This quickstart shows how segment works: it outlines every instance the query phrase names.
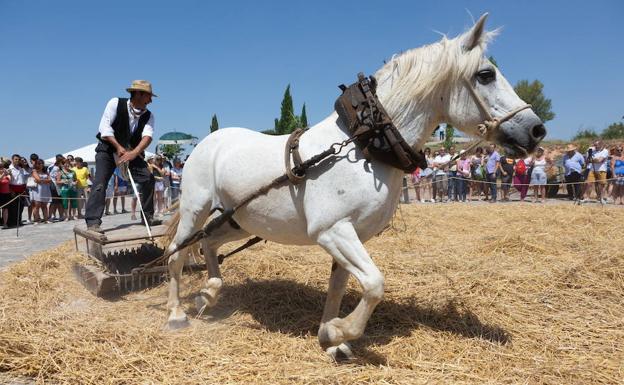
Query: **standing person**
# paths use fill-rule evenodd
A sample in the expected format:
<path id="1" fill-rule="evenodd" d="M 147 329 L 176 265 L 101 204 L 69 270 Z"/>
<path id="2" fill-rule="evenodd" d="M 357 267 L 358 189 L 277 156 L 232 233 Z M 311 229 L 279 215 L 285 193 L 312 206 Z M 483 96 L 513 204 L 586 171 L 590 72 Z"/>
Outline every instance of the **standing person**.
<path id="1" fill-rule="evenodd" d="M 113 174 L 109 180 L 107 184 L 105 195 L 105 215 L 111 215 L 110 208 L 111 201 L 113 200 L 115 188 L 115 179 Z"/>
<path id="2" fill-rule="evenodd" d="M 51 190 L 50 185 L 53 183 L 45 167 L 42 159 L 37 159 L 35 162 L 35 168 L 32 174 L 37 185 L 33 195 L 33 214 L 35 222 L 50 223 L 48 205 L 51 201 Z M 39 217 L 39 209 L 42 213 L 42 218 Z"/>
<path id="3" fill-rule="evenodd" d="M 174 158 L 173 165 L 171 169 L 171 199 L 173 204 L 179 197 L 182 178 L 182 172 L 183 170 L 181 160 L 178 158 Z M 426 148 L 425 153 L 426 155 Z"/>
<path id="4" fill-rule="evenodd" d="M 130 94 L 130 99 L 122 98 L 111 98 L 107 104 L 100 123 L 98 136 L 99 143 L 96 149 L 96 175 L 92 193 L 87 203 L 85 219 L 89 230 L 97 232 L 104 232 L 101 228 L 101 218 L 104 211 L 106 185 L 116 166 L 127 167 L 140 193 L 141 204 L 148 224 L 155 225 L 161 222 L 153 219 L 154 211 L 153 197 L 154 179 L 147 166 L 146 162 L 140 155 L 148 146 L 151 142 L 154 129 L 154 115 L 145 107 L 152 102 L 153 93 L 151 84 L 144 80 L 136 80 L 126 89 Z"/>
<path id="5" fill-rule="evenodd" d="M 496 144 L 491 144 L 486 150 L 489 156 L 486 165 L 487 180 L 488 184 L 491 194 L 490 203 L 496 203 L 497 197 L 497 177 L 496 173 L 500 166 L 500 156 L 496 149 Z"/>
<path id="6" fill-rule="evenodd" d="M 40 158 L 37 154 L 34 153 L 29 156 L 31 166 L 29 166 L 28 161 L 24 158 L 22 158 L 22 167 L 28 172 L 29 176 L 27 183 L 27 189 L 28 195 L 22 199 L 23 206 L 28 207 L 28 218 L 27 223 L 33 223 L 33 211 L 35 208 L 34 201 L 34 196 L 37 186 L 32 176 L 33 171 L 35 168 L 36 161 Z"/>
<path id="7" fill-rule="evenodd" d="M 614 154 L 611 161 L 611 167 L 613 174 L 615 178 L 613 189 L 613 194 L 614 204 L 617 204 L 618 200 L 620 205 L 624 204 L 624 153 L 622 147 L 618 146 L 615 150 Z"/>
<path id="8" fill-rule="evenodd" d="M 72 161 L 67 158 L 61 164 L 61 169 L 57 175 L 56 179 L 63 208 L 65 211 L 65 220 L 73 220 L 76 211 L 78 207 L 78 201 L 76 200 L 77 194 L 76 187 L 76 177 L 74 172 L 71 168 Z"/>
<path id="9" fill-rule="evenodd" d="M 418 166 L 411 174 L 411 180 L 414 188 L 415 194 L 415 200 L 417 201 L 421 201 L 421 197 L 420 192 L 421 191 L 420 184 L 421 179 L 420 174 L 421 174 L 421 170 Z"/>
<path id="10" fill-rule="evenodd" d="M 582 196 L 580 183 L 582 180 L 582 171 L 585 164 L 584 158 L 577 150 L 576 146 L 569 144 L 566 148 L 566 152 L 563 156 L 563 160 L 565 183 L 570 184 L 569 195 L 570 199 L 574 200 L 575 204 L 580 204 Z"/>
<path id="11" fill-rule="evenodd" d="M 85 165 L 81 157 L 75 157 L 75 167 L 71 170 L 75 173 L 77 182 L 76 184 L 76 188 L 78 203 L 77 218 L 80 219 L 84 218 L 82 214 L 83 207 L 85 206 L 85 202 L 88 198 L 88 189 L 89 185 L 87 181 L 92 180 L 89 169 Z"/>
<path id="12" fill-rule="evenodd" d="M 128 184 L 126 180 L 122 176 L 119 168 L 115 168 L 114 175 L 114 192 L 113 205 L 114 213 L 116 214 L 118 213 L 117 208 L 117 200 L 119 196 L 121 205 L 121 213 L 125 213 L 129 212 L 125 208 L 125 197 L 127 193 L 128 188 Z"/>
<path id="13" fill-rule="evenodd" d="M 11 195 L 11 199 L 13 199 L 17 196 L 25 193 L 27 181 L 30 175 L 29 171 L 23 168 L 22 156 L 13 153 L 12 158 L 12 163 L 9 167 L 9 172 L 11 175 L 11 179 L 9 187 Z M 24 206 L 22 197 L 17 199 L 13 200 L 9 207 L 10 215 L 15 221 L 15 226 L 21 226 L 22 211 Z"/>
<path id="14" fill-rule="evenodd" d="M 154 190 L 154 199 L 156 207 L 155 213 L 163 215 L 165 208 L 165 201 L 164 197 L 165 187 L 165 179 L 167 178 L 166 171 L 164 170 L 162 158 L 160 155 L 157 155 L 149 161 L 148 165 L 153 175 L 155 181 Z"/>
<path id="15" fill-rule="evenodd" d="M 451 159 L 449 155 L 445 153 L 444 147 L 441 147 L 434 158 L 433 163 L 434 176 L 433 195 L 433 202 L 437 199 L 442 202 L 447 193 L 447 172 L 450 160 Z"/>
<path id="16" fill-rule="evenodd" d="M 457 165 L 458 187 L 458 199 L 463 202 L 466 202 L 467 190 L 469 189 L 469 185 L 471 174 L 471 160 L 467 158 L 465 150 L 460 150 L 460 157 L 457 161 Z"/>
<path id="17" fill-rule="evenodd" d="M 52 196 L 52 200 L 50 204 L 49 210 L 51 219 L 53 220 L 64 221 L 64 212 L 58 187 L 56 183 L 57 179 L 57 176 L 60 171 L 62 162 L 65 160 L 62 154 L 57 154 L 55 158 L 55 162 L 46 169 L 52 181 L 50 185 L 51 192 Z M 56 212 L 59 216 L 54 216 Z"/>
<path id="18" fill-rule="evenodd" d="M 524 203 L 529 187 L 530 179 L 528 171 L 527 160 L 528 158 L 524 159 L 520 158 L 515 163 L 514 170 L 513 185 L 518 191 L 520 195 L 520 201 Z"/>
<path id="19" fill-rule="evenodd" d="M 546 198 L 546 192 L 547 176 L 545 168 L 547 163 L 543 147 L 538 147 L 535 157 L 533 157 L 531 162 L 532 170 L 530 182 L 530 185 L 533 186 L 534 191 L 534 195 L 533 202 L 538 204 L 538 202 L 543 203 Z"/>
<path id="20" fill-rule="evenodd" d="M 2 221 L 2 229 L 6 229 L 9 228 L 8 222 L 9 216 L 9 209 L 7 205 L 11 200 L 11 192 L 10 188 L 11 180 L 11 174 L 8 169 L 10 162 L 6 161 L 3 158 L 0 162 L 0 202 Z"/>
<path id="21" fill-rule="evenodd" d="M 507 153 L 501 157 L 499 169 L 501 174 L 501 179 L 502 201 L 509 201 L 509 193 L 513 177 L 514 172 L 515 160 L 507 155 Z"/>
<path id="22" fill-rule="evenodd" d="M 472 201 L 475 193 L 478 201 L 480 198 L 481 194 L 484 190 L 485 173 L 484 164 L 483 148 L 478 146 L 475 150 L 475 154 L 471 158 L 471 172 L 472 180 L 470 190 L 470 201 Z"/>
<path id="23" fill-rule="evenodd" d="M 424 203 L 428 200 L 433 201 L 432 189 L 433 179 L 433 168 L 432 170 L 433 159 L 431 156 L 431 150 L 428 146 L 424 149 L 425 159 L 427 163 L 427 168 L 423 170 L 420 174 L 420 185 L 421 191 L 420 195 L 422 199 L 421 198 L 421 202 Z"/>
<path id="24" fill-rule="evenodd" d="M 607 162 L 609 155 L 609 151 L 604 146 L 602 141 L 599 140 L 594 142 L 594 146 L 588 150 L 588 156 L 587 167 L 589 170 L 587 178 L 587 188 L 585 194 L 585 199 L 589 199 L 592 183 L 597 194 L 597 198 L 600 203 L 606 203 L 606 197 L 604 193 L 606 186 Z"/>
<path id="25" fill-rule="evenodd" d="M 448 201 L 458 201 L 458 181 L 457 164 L 456 160 L 450 163 L 448 167 Z M 452 159 L 455 158 L 455 146 L 450 146 L 448 155 L 449 155 L 450 160 L 454 160 Z"/>

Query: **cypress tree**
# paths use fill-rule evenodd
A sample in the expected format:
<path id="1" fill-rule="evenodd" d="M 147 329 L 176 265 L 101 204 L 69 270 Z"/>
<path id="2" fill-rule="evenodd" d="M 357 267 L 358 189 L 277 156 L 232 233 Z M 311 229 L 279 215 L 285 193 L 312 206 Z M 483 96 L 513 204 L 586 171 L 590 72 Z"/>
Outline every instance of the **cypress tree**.
<path id="1" fill-rule="evenodd" d="M 210 127 L 210 131 L 211 133 L 214 132 L 219 129 L 219 126 L 216 114 L 213 114 L 211 123 Z"/>
<path id="2" fill-rule="evenodd" d="M 286 89 L 284 95 L 281 106 L 281 115 L 279 120 L 277 129 L 277 133 L 281 135 L 291 133 L 295 128 L 296 123 L 294 114 L 292 98 L 290 92 L 290 83 Z"/>
<path id="3" fill-rule="evenodd" d="M 306 109 L 305 103 L 304 102 L 302 109 L 300 120 L 302 127 L 304 128 L 308 126 L 308 122 L 307 118 Z"/>

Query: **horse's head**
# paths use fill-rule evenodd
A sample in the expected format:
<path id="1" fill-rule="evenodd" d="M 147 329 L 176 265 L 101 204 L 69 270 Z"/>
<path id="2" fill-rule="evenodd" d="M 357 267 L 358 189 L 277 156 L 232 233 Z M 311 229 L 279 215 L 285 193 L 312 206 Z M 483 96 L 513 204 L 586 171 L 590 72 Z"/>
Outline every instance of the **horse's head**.
<path id="1" fill-rule="evenodd" d="M 505 120 L 506 115 L 508 120 L 504 121 L 491 132 L 487 132 L 487 138 L 500 144 L 509 155 L 524 155 L 533 151 L 546 134 L 546 130 L 542 122 L 530 108 L 522 109 L 527 104 L 519 98 L 512 87 L 499 70 L 484 54 L 485 46 L 489 38 L 493 33 L 484 31 L 484 25 L 488 14 L 484 14 L 470 30 L 455 39 L 456 54 L 463 56 L 464 70 L 451 89 L 449 102 L 446 108 L 446 120 L 451 124 L 470 134 L 478 134 L 478 126 L 491 118 Z"/>
<path id="2" fill-rule="evenodd" d="M 495 124 L 487 133 L 486 139 L 497 142 L 512 156 L 532 152 L 545 135 L 546 131 L 540 119 L 528 107 L 510 116 L 515 111 L 526 105 L 517 95 L 511 86 L 496 67 L 485 56 L 486 44 L 497 32 L 485 32 L 484 25 L 488 14 L 484 14 L 469 31 L 453 39 L 443 38 L 440 42 L 408 51 L 394 57 L 375 74 L 379 82 L 378 93 L 380 100 L 409 144 L 420 146 L 427 140 L 434 129 L 441 122 L 449 123 L 467 133 L 474 135 L 480 134 L 479 126 L 488 120 L 510 118 L 499 125 Z"/>

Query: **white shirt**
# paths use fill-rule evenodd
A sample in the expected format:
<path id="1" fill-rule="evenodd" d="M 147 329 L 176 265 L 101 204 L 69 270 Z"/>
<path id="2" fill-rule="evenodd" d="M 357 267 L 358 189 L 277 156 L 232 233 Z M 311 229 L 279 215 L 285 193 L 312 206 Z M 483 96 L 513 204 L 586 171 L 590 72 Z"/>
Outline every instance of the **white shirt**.
<path id="1" fill-rule="evenodd" d="M 30 174 L 29 175 L 28 171 L 23 168 L 16 168 L 12 163 L 9 167 L 9 170 L 12 176 L 11 185 L 25 185 Z"/>
<path id="2" fill-rule="evenodd" d="M 182 171 L 184 171 L 180 168 L 176 168 L 175 165 L 171 170 L 172 180 L 172 184 L 175 185 L 179 186 L 182 176 Z M 177 178 L 177 179 L 175 178 L 176 176 Z"/>
<path id="3" fill-rule="evenodd" d="M 111 98 L 107 104 L 101 119 L 99 127 L 99 132 L 102 137 L 109 136 L 114 136 L 114 130 L 111 125 L 114 121 L 116 117 L 117 109 L 119 98 Z M 142 137 L 148 136 L 152 138 L 154 129 L 154 115 L 152 112 L 143 129 Z M 131 112 L 130 101 L 128 98 L 127 104 L 129 120 L 129 124 L 131 133 L 137 128 L 140 117 L 135 117 Z"/>
<path id="4" fill-rule="evenodd" d="M 448 168 L 448 164 L 447 164 L 451 159 L 451 155 L 447 154 L 443 155 L 439 155 L 434 158 L 433 162 L 435 167 L 439 168 L 438 169 L 436 173 L 438 175 L 442 175 L 446 174 L 444 170 Z"/>
<path id="5" fill-rule="evenodd" d="M 607 148 L 603 148 L 602 150 L 597 152 L 593 152 L 592 157 L 593 161 L 594 161 L 592 166 L 592 164 L 588 164 L 588 168 L 590 168 L 590 170 L 594 171 L 594 167 L 597 172 L 603 171 L 606 172 L 607 170 L 607 163 L 609 155 L 609 152 Z M 602 162 L 598 162 L 597 159 L 599 158 L 603 158 Z"/>

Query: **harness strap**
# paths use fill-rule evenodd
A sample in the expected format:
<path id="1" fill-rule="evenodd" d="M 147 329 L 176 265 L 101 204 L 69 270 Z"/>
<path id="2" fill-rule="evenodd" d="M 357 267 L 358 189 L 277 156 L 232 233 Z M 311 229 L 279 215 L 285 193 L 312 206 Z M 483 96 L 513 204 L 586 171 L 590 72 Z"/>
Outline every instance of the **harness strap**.
<path id="1" fill-rule="evenodd" d="M 305 173 L 301 168 L 302 160 L 299 151 L 299 139 L 304 133 L 307 130 L 303 128 L 297 128 L 288 137 L 285 148 L 285 158 L 286 174 L 289 180 L 293 184 L 300 184 L 305 178 Z M 292 155 L 292 160 L 294 164 L 294 169 L 291 165 L 291 153 Z"/>

